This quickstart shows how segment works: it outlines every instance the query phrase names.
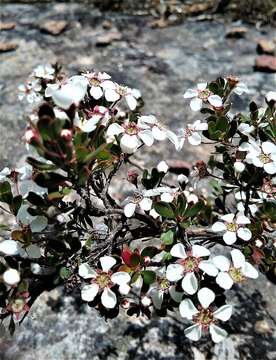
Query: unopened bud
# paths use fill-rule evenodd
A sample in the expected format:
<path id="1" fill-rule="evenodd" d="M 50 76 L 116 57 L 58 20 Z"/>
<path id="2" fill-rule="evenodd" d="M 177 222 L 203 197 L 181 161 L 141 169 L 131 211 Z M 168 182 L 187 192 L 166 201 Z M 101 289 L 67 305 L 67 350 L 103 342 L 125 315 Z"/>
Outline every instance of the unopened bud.
<path id="1" fill-rule="evenodd" d="M 72 140 L 72 131 L 68 129 L 63 129 L 61 132 L 61 136 L 64 140 L 68 142 Z"/>
<path id="2" fill-rule="evenodd" d="M 188 177 L 183 174 L 179 174 L 181 175 L 178 175 L 177 179 L 180 185 L 185 184 L 189 183 L 188 182 Z"/>
<path id="3" fill-rule="evenodd" d="M 143 305 L 145 307 L 149 307 L 151 304 L 151 299 L 149 297 L 145 296 L 141 299 L 142 306 Z"/>
<path id="4" fill-rule="evenodd" d="M 204 178 L 208 173 L 206 163 L 203 161 L 197 161 L 195 165 L 196 168 L 198 173 L 198 177 L 200 178 Z"/>
<path id="5" fill-rule="evenodd" d="M 27 129 L 24 135 L 24 137 L 25 141 L 29 144 L 31 144 L 39 142 L 40 137 L 38 132 L 36 130 L 32 129 Z"/>
<path id="6" fill-rule="evenodd" d="M 130 303 L 128 299 L 123 299 L 121 302 L 121 307 L 124 309 L 128 309 L 130 307 Z"/>
<path id="7" fill-rule="evenodd" d="M 149 256 L 145 256 L 144 259 L 144 264 L 147 265 L 151 262 L 151 258 Z"/>
<path id="8" fill-rule="evenodd" d="M 136 186 L 137 184 L 138 173 L 134 170 L 129 170 L 127 173 L 127 179 L 128 181 Z"/>
<path id="9" fill-rule="evenodd" d="M 230 87 L 230 88 L 234 88 L 239 82 L 239 79 L 236 77 L 232 75 L 228 75 L 230 76 L 226 76 L 228 77 L 226 78 Z"/>

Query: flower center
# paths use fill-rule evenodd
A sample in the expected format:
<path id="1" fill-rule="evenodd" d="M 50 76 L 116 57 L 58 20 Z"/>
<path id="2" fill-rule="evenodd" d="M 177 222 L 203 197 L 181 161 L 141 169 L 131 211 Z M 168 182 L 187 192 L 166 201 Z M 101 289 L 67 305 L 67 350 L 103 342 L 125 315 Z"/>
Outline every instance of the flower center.
<path id="1" fill-rule="evenodd" d="M 241 271 L 241 269 L 232 267 L 229 270 L 229 274 L 234 282 L 237 283 L 239 283 L 245 280 L 245 278 Z"/>
<path id="2" fill-rule="evenodd" d="M 184 268 L 185 272 L 191 272 L 198 271 L 198 267 L 200 260 L 200 258 L 192 257 L 194 256 L 190 256 L 185 259 L 181 260 L 181 264 Z"/>
<path id="3" fill-rule="evenodd" d="M 168 280 L 165 278 L 161 278 L 159 281 L 159 286 L 162 291 L 163 291 L 167 290 L 170 286 L 170 284 L 169 280 Z"/>
<path id="4" fill-rule="evenodd" d="M 139 129 L 136 123 L 132 122 L 130 122 L 125 128 L 126 133 L 129 135 L 134 135 L 138 134 Z"/>
<path id="5" fill-rule="evenodd" d="M 143 199 L 143 195 L 141 193 L 137 192 L 136 191 L 133 195 L 133 199 L 132 202 L 136 204 L 142 201 Z"/>
<path id="6" fill-rule="evenodd" d="M 207 101 L 209 96 L 210 96 L 211 92 L 207 89 L 203 90 L 198 92 L 198 98 L 204 101 Z"/>
<path id="7" fill-rule="evenodd" d="M 95 280 L 97 284 L 98 284 L 101 289 L 102 289 L 110 285 L 111 281 L 110 276 L 108 273 L 103 272 L 101 273 L 97 276 Z"/>
<path id="8" fill-rule="evenodd" d="M 236 232 L 238 229 L 238 225 L 235 223 L 228 223 L 226 226 L 227 230 L 231 232 Z"/>
<path id="9" fill-rule="evenodd" d="M 90 83 L 91 85 L 96 87 L 100 85 L 101 83 L 98 79 L 94 77 L 95 78 L 91 78 L 90 81 Z"/>
<path id="10" fill-rule="evenodd" d="M 210 324 L 214 322 L 213 312 L 208 308 L 209 309 L 204 309 L 204 308 L 198 311 L 200 312 L 193 316 L 193 320 L 194 322 L 199 324 L 202 325 L 203 329 L 207 329 L 210 325 Z"/>
<path id="11" fill-rule="evenodd" d="M 11 308 L 14 313 L 18 313 L 22 311 L 23 311 L 25 304 L 25 300 L 23 299 L 18 298 L 14 300 L 11 305 Z"/>
<path id="12" fill-rule="evenodd" d="M 118 86 L 116 90 L 119 95 L 123 97 L 127 95 L 128 93 L 128 89 L 127 87 L 119 86 Z"/>
<path id="13" fill-rule="evenodd" d="M 259 155 L 259 157 L 260 161 L 264 164 L 270 163 L 271 161 L 271 159 L 269 155 L 267 154 L 263 154 Z"/>

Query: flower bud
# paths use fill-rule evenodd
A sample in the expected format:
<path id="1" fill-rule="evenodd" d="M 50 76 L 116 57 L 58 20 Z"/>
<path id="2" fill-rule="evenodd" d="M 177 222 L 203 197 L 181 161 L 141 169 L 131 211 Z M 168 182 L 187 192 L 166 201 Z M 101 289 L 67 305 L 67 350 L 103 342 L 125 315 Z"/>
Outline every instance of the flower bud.
<path id="1" fill-rule="evenodd" d="M 35 130 L 33 129 L 30 129 L 26 130 L 26 131 L 24 135 L 24 140 L 27 142 L 25 143 L 31 144 L 38 143 L 40 139 L 39 133 Z"/>
<path id="2" fill-rule="evenodd" d="M 127 173 L 127 179 L 128 181 L 136 186 L 137 184 L 138 173 L 134 170 L 129 170 Z"/>
<path id="3" fill-rule="evenodd" d="M 151 262 L 151 258 L 149 256 L 145 256 L 144 259 L 144 265 L 147 265 Z"/>
<path id="4" fill-rule="evenodd" d="M 130 303 L 128 299 L 123 299 L 121 302 L 121 307 L 124 309 L 128 309 L 130 307 Z"/>
<path id="5" fill-rule="evenodd" d="M 159 172 L 167 173 L 166 172 L 168 171 L 169 167 L 165 161 L 161 161 L 157 166 L 158 173 Z"/>
<path id="6" fill-rule="evenodd" d="M 61 132 L 61 136 L 66 142 L 70 142 L 72 139 L 72 131 L 68 129 L 63 129 Z"/>
<path id="7" fill-rule="evenodd" d="M 195 165 L 196 168 L 198 172 L 198 176 L 199 178 L 203 178 L 208 175 L 207 167 L 206 163 L 203 161 L 197 161 Z"/>
<path id="8" fill-rule="evenodd" d="M 189 183 L 188 182 L 188 180 L 187 176 L 183 175 L 185 174 L 181 174 L 179 175 L 178 175 L 177 179 L 180 185 L 185 184 Z"/>

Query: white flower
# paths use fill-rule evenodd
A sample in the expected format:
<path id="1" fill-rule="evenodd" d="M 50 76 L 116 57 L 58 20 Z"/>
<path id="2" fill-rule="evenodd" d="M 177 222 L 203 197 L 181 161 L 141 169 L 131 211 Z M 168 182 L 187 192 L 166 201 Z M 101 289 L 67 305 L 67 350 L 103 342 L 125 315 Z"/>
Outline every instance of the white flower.
<path id="1" fill-rule="evenodd" d="M 166 273 L 166 276 L 169 281 L 178 281 L 182 278 L 182 287 L 185 292 L 191 295 L 196 293 L 198 289 L 198 280 L 196 275 L 200 270 L 206 273 L 210 276 L 217 276 L 218 271 L 212 262 L 207 260 L 202 260 L 202 257 L 207 257 L 210 255 L 210 251 L 206 248 L 202 246 L 198 245 L 193 245 L 190 251 L 186 252 L 184 246 L 180 243 L 176 243 L 172 248 L 170 252 L 171 255 L 180 259 L 176 263 L 168 265 Z"/>
<path id="2" fill-rule="evenodd" d="M 157 166 L 158 173 L 159 172 L 167 173 L 167 172 L 169 168 L 169 167 L 165 161 L 161 161 Z"/>
<path id="3" fill-rule="evenodd" d="M 237 238 L 238 237 L 246 241 L 250 240 L 252 236 L 251 231 L 244 225 L 250 224 L 250 220 L 242 214 L 237 214 L 236 219 L 234 214 L 227 214 L 220 217 L 223 222 L 219 221 L 215 222 L 212 226 L 212 230 L 215 232 L 224 232 L 223 239 L 226 244 L 230 245 L 236 242 Z"/>
<path id="4" fill-rule="evenodd" d="M 243 172 L 245 168 L 245 164 L 240 160 L 236 160 L 234 163 L 234 168 L 237 173 L 239 173 Z"/>
<path id="5" fill-rule="evenodd" d="M 211 303 L 215 300 L 215 295 L 213 291 L 205 287 L 198 291 L 197 297 L 199 302 L 201 306 L 197 308 L 190 299 L 186 299 L 181 302 L 179 308 L 180 314 L 181 316 L 190 320 L 195 324 L 185 329 L 184 333 L 190 340 L 197 341 L 201 338 L 202 332 L 209 330 L 211 335 L 212 340 L 217 343 L 223 340 L 227 336 L 227 332 L 223 329 L 217 326 L 216 324 L 218 320 L 225 321 L 229 320 L 232 314 L 232 305 L 224 305 L 214 311 L 212 307 L 209 307 Z"/>
<path id="6" fill-rule="evenodd" d="M 170 130 L 169 130 L 157 120 L 155 116 L 151 115 L 146 115 L 148 116 L 140 116 L 137 123 L 140 128 L 150 128 L 152 132 L 152 134 L 155 140 L 160 141 L 167 139 L 172 142 L 175 147 L 177 151 L 180 151 L 183 146 L 184 142 L 184 134 L 179 134 L 179 136 Z"/>
<path id="7" fill-rule="evenodd" d="M 85 97 L 87 91 L 88 81 L 84 76 L 78 75 L 80 76 L 74 76 L 69 78 L 67 82 L 54 84 L 48 84 L 45 93 L 45 97 L 52 97 L 55 104 L 64 110 L 68 110 L 72 104 L 78 105 L 81 100 Z"/>
<path id="8" fill-rule="evenodd" d="M 55 70 L 51 65 L 47 64 L 45 65 L 38 65 L 34 70 L 34 76 L 38 78 L 41 78 L 45 79 L 50 80 L 54 79 L 53 73 L 54 75 L 55 71 Z"/>
<path id="9" fill-rule="evenodd" d="M 139 206 L 142 210 L 147 211 L 151 210 L 152 204 L 152 200 L 144 194 L 146 194 L 146 192 L 142 193 L 143 192 L 135 192 L 133 195 L 133 196 L 129 202 L 124 206 L 124 213 L 126 217 L 132 217 L 136 210 L 137 206 Z"/>
<path id="10" fill-rule="evenodd" d="M 248 262 L 246 262 L 245 257 L 240 250 L 236 249 L 231 251 L 232 262 L 228 257 L 221 255 L 214 257 L 212 260 L 215 265 L 220 271 L 216 279 L 217 284 L 224 289 L 230 289 L 234 283 L 239 283 L 243 282 L 247 278 L 251 278 L 256 279 L 258 276 L 258 271 Z"/>
<path id="11" fill-rule="evenodd" d="M 198 83 L 196 89 L 188 89 L 183 95 L 185 99 L 192 98 L 191 103 L 190 101 L 190 106 L 193 111 L 199 111 L 202 107 L 203 103 L 205 103 L 209 102 L 213 107 L 218 108 L 222 107 L 223 103 L 221 98 L 217 95 L 212 94 L 212 93 L 207 87 L 208 83 Z"/>
<path id="12" fill-rule="evenodd" d="M 31 104 L 40 102 L 42 100 L 42 96 L 38 92 L 42 89 L 40 84 L 39 81 L 40 80 L 32 80 L 18 86 L 19 94 L 18 93 L 18 98 L 20 101 L 26 98 L 27 102 Z"/>
<path id="13" fill-rule="evenodd" d="M 150 146 L 154 143 L 154 138 L 150 129 L 143 129 L 138 126 L 135 122 L 130 122 L 126 121 L 123 125 L 119 125 L 118 123 L 114 123 L 109 126 L 106 133 L 107 138 L 113 140 L 115 135 L 122 135 L 120 139 L 120 146 L 123 152 L 129 154 L 134 153 L 143 142 L 145 145 Z"/>
<path id="14" fill-rule="evenodd" d="M 94 270 L 86 263 L 81 264 L 79 267 L 79 274 L 82 278 L 87 279 L 91 279 L 91 284 L 84 286 L 81 291 L 81 296 L 83 300 L 89 302 L 93 301 L 97 294 L 101 292 L 101 302 L 103 306 L 109 309 L 113 308 L 117 305 L 117 300 L 116 295 L 111 289 L 114 285 L 119 285 L 119 292 L 124 295 L 127 295 L 130 289 L 128 284 L 131 279 L 129 274 L 125 272 L 121 271 L 112 273 L 111 268 L 116 264 L 116 260 L 110 256 L 105 256 L 100 258 L 101 269 Z"/>
<path id="15" fill-rule="evenodd" d="M 86 77 L 89 81 L 89 85 L 91 86 L 89 92 L 92 97 L 97 100 L 101 98 L 102 97 L 104 92 L 102 91 L 106 88 L 114 86 L 109 84 L 114 84 L 111 80 L 110 82 L 111 76 L 104 72 L 94 72 L 92 73 L 83 73 L 82 75 Z"/>
<path id="16" fill-rule="evenodd" d="M 185 130 L 185 138 L 187 138 L 189 143 L 192 145 L 198 145 L 200 144 L 202 140 L 200 132 L 208 129 L 208 124 L 206 123 L 201 123 L 201 121 L 200 120 L 196 120 L 193 124 L 188 124 L 186 129 Z"/>
<path id="17" fill-rule="evenodd" d="M 8 177 L 11 173 L 11 170 L 7 167 L 4 168 L 4 169 L 0 171 L 0 182 L 8 180 L 7 179 L 7 175 Z"/>
<path id="18" fill-rule="evenodd" d="M 165 278 L 165 273 L 166 269 L 167 268 L 163 267 L 162 268 L 155 270 L 157 277 L 157 279 L 155 283 L 151 285 L 150 290 L 149 288 L 148 294 L 151 298 L 154 306 L 155 308 L 160 310 L 162 306 L 164 295 L 165 294 L 169 293 L 172 299 L 176 302 L 180 302 L 182 298 L 183 294 L 182 292 L 177 292 L 175 288 L 175 285 L 171 284 L 169 280 Z"/>
<path id="19" fill-rule="evenodd" d="M 179 174 L 181 175 L 178 175 L 177 179 L 178 183 L 182 185 L 183 184 L 187 184 L 189 180 L 188 181 L 188 177 L 183 174 Z"/>
<path id="20" fill-rule="evenodd" d="M 109 111 L 106 107 L 100 106 L 95 106 L 92 112 L 89 113 L 87 119 L 81 118 L 77 115 L 74 120 L 74 125 L 79 128 L 83 131 L 86 132 L 90 132 L 94 131 L 97 127 L 97 126 L 100 122 L 102 125 L 106 125 L 110 117 L 109 112 Z"/>
<path id="21" fill-rule="evenodd" d="M 3 274 L 3 278 L 4 282 L 8 285 L 13 286 L 19 283 L 20 281 L 20 276 L 19 272 L 15 269 L 9 268 Z"/>
<path id="22" fill-rule="evenodd" d="M 257 167 L 263 168 L 265 172 L 272 175 L 276 173 L 276 145 L 269 141 L 264 142 L 261 144 L 251 140 L 247 143 L 242 143 L 239 148 L 240 151 L 247 151 L 247 154 L 245 160 L 247 163 L 252 164 Z"/>
<path id="23" fill-rule="evenodd" d="M 107 81 L 103 83 L 104 89 L 104 91 L 105 99 L 110 102 L 116 102 L 120 100 L 121 99 L 125 99 L 129 109 L 133 111 L 137 106 L 137 101 L 141 96 L 141 92 L 137 89 L 132 89 L 128 87 L 120 85 L 111 81 Z"/>

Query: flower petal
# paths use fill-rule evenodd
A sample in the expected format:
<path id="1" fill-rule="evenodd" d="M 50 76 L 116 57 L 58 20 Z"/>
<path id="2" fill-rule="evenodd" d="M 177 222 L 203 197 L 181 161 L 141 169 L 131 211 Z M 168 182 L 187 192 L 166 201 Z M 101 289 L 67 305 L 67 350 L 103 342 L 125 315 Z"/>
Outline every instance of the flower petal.
<path id="1" fill-rule="evenodd" d="M 79 276 L 83 277 L 81 278 L 87 279 L 95 277 L 97 275 L 96 271 L 89 266 L 88 263 L 82 263 L 79 267 L 78 272 Z"/>
<path id="2" fill-rule="evenodd" d="M 188 136 L 188 142 L 192 145 L 196 146 L 200 144 L 201 144 L 202 139 L 200 134 L 199 134 L 195 132 L 193 133 L 191 134 L 193 135 Z"/>
<path id="3" fill-rule="evenodd" d="M 92 86 L 90 90 L 90 94 L 93 98 L 97 100 L 101 98 L 103 94 L 103 92 L 100 86 Z"/>
<path id="4" fill-rule="evenodd" d="M 212 95 L 208 97 L 208 100 L 211 105 L 217 108 L 219 108 L 223 105 L 222 98 L 220 96 L 216 95 Z"/>
<path id="5" fill-rule="evenodd" d="M 217 319 L 224 321 L 225 321 L 229 320 L 232 314 L 233 307 L 230 305 L 224 305 L 217 309 L 213 314 L 213 316 Z"/>
<path id="6" fill-rule="evenodd" d="M 239 228 L 237 232 L 238 237 L 246 241 L 250 240 L 252 236 L 252 235 L 251 231 L 247 228 Z"/>
<path id="7" fill-rule="evenodd" d="M 132 135 L 124 134 L 121 139 L 120 142 L 120 146 L 123 152 L 129 154 L 131 154 L 135 152 L 139 146 L 140 144 L 140 142 L 137 136 L 136 135 Z"/>
<path id="8" fill-rule="evenodd" d="M 190 98 L 197 97 L 198 93 L 199 92 L 195 89 L 187 89 L 187 90 L 184 94 L 183 96 L 185 99 Z"/>
<path id="9" fill-rule="evenodd" d="M 105 99 L 109 102 L 114 102 L 119 100 L 120 98 L 120 96 L 115 90 L 111 89 L 106 89 L 104 95 L 105 93 Z"/>
<path id="10" fill-rule="evenodd" d="M 201 338 L 202 328 L 201 330 L 201 325 L 195 324 L 197 325 L 193 325 L 185 329 L 184 332 L 185 336 L 191 340 L 196 341 L 197 341 Z"/>
<path id="11" fill-rule="evenodd" d="M 224 271 L 228 271 L 230 267 L 231 263 L 229 259 L 226 257 L 222 255 L 217 255 L 219 256 L 215 256 L 212 260 L 215 265 L 219 270 Z"/>
<path id="12" fill-rule="evenodd" d="M 202 288 L 198 291 L 198 299 L 203 308 L 207 309 L 211 303 L 215 300 L 215 294 L 213 291 L 206 287 Z"/>
<path id="13" fill-rule="evenodd" d="M 110 309 L 114 308 L 116 306 L 117 300 L 116 296 L 114 292 L 108 288 L 105 288 L 101 296 L 101 301 L 104 307 Z"/>
<path id="14" fill-rule="evenodd" d="M 221 219 L 226 222 L 229 223 L 233 222 L 235 215 L 231 213 L 232 214 L 228 214 L 221 216 Z"/>
<path id="15" fill-rule="evenodd" d="M 166 271 L 166 278 L 170 281 L 176 281 L 180 280 L 183 276 L 183 266 L 179 264 L 169 264 Z"/>
<path id="16" fill-rule="evenodd" d="M 202 100 L 196 97 L 192 99 L 190 103 L 190 106 L 193 111 L 199 111 L 202 107 Z"/>
<path id="17" fill-rule="evenodd" d="M 274 162 L 269 162 L 271 163 L 264 164 L 264 169 L 267 173 L 272 175 L 276 173 L 276 163 Z"/>
<path id="18" fill-rule="evenodd" d="M 141 131 L 138 133 L 138 135 L 142 141 L 143 141 L 146 146 L 152 146 L 154 142 L 154 138 L 151 130 L 146 130 L 148 129 Z"/>
<path id="19" fill-rule="evenodd" d="M 13 240 L 5 240 L 0 242 L 0 253 L 2 253 L 6 255 L 12 256 L 13 255 L 17 255 L 19 252 L 20 248 L 17 242 Z"/>
<path id="20" fill-rule="evenodd" d="M 234 267 L 237 268 L 242 268 L 245 264 L 245 257 L 241 251 L 237 249 L 235 249 L 231 251 L 231 255 Z"/>
<path id="21" fill-rule="evenodd" d="M 195 272 L 192 272 L 185 274 L 181 284 L 184 291 L 190 295 L 192 295 L 196 293 L 198 289 L 198 282 L 197 278 L 194 273 Z"/>
<path id="22" fill-rule="evenodd" d="M 158 290 L 158 289 L 155 288 L 150 291 L 149 292 L 149 296 L 151 297 L 153 304 L 156 309 L 161 309 L 161 308 L 163 301 L 163 292 Z"/>
<path id="23" fill-rule="evenodd" d="M 192 255 L 195 257 L 203 257 L 208 256 L 210 255 L 210 251 L 206 248 L 202 246 L 198 245 L 193 245 L 192 248 Z"/>
<path id="24" fill-rule="evenodd" d="M 186 318 L 190 320 L 192 320 L 193 316 L 199 312 L 197 308 L 194 306 L 193 302 L 189 299 L 185 299 L 180 303 L 179 308 L 179 310 L 181 317 Z"/>
<path id="25" fill-rule="evenodd" d="M 94 299 L 98 292 L 99 288 L 100 287 L 96 284 L 92 284 L 90 285 L 86 285 L 82 288 L 81 293 L 82 300 L 89 302 L 94 300 Z"/>
<path id="26" fill-rule="evenodd" d="M 227 336 L 228 335 L 226 331 L 223 329 L 217 326 L 212 324 L 211 326 L 210 324 L 210 332 L 212 340 L 216 343 L 223 341 Z"/>
<path id="27" fill-rule="evenodd" d="M 216 282 L 221 288 L 229 290 L 233 285 L 234 283 L 231 277 L 228 272 L 220 272 L 216 278 Z"/>
<path id="28" fill-rule="evenodd" d="M 218 232 L 225 231 L 226 229 L 226 227 L 224 223 L 219 221 L 217 222 L 216 222 L 212 225 L 212 229 L 214 232 Z"/>
<path id="29" fill-rule="evenodd" d="M 110 256 L 104 256 L 100 258 L 100 261 L 101 267 L 104 272 L 108 272 L 116 263 L 116 262 L 115 258 L 114 258 Z"/>
<path id="30" fill-rule="evenodd" d="M 135 97 L 131 95 L 126 95 L 125 98 L 128 105 L 131 111 L 132 110 L 133 112 L 133 109 L 134 111 L 137 105 L 137 101 Z"/>
<path id="31" fill-rule="evenodd" d="M 199 268 L 204 272 L 210 276 L 214 276 L 213 277 L 217 276 L 218 272 L 218 270 L 214 264 L 210 261 L 206 260 L 204 260 L 199 263 Z"/>
<path id="32" fill-rule="evenodd" d="M 140 206 L 142 210 L 147 211 L 149 211 L 151 209 L 152 205 L 152 200 L 149 198 L 145 197 L 139 202 L 139 206 Z"/>
<path id="33" fill-rule="evenodd" d="M 124 208 L 124 212 L 125 216 L 129 218 L 132 217 L 135 212 L 136 206 L 136 204 L 131 202 L 127 204 L 126 204 Z"/>
<path id="34" fill-rule="evenodd" d="M 247 262 L 246 262 L 242 270 L 242 272 L 246 277 L 254 279 L 258 278 L 259 274 L 255 267 L 251 264 Z"/>
<path id="35" fill-rule="evenodd" d="M 130 282 L 131 278 L 129 274 L 123 271 L 118 271 L 120 272 L 116 272 L 111 275 L 111 280 L 114 284 L 121 285 L 125 284 L 129 282 Z"/>
<path id="36" fill-rule="evenodd" d="M 224 242 L 228 245 L 230 245 L 236 242 L 237 238 L 236 233 L 231 231 L 227 231 L 223 236 L 223 238 Z"/>
<path id="37" fill-rule="evenodd" d="M 178 258 L 185 259 L 187 257 L 184 245 L 180 243 L 175 244 L 172 248 L 171 247 L 170 254 L 173 256 Z"/>
<path id="38" fill-rule="evenodd" d="M 18 284 L 20 281 L 20 275 L 18 271 L 16 269 L 10 268 L 11 269 L 7 269 L 3 274 L 3 279 L 6 284 L 12 286 Z"/>
<path id="39" fill-rule="evenodd" d="M 162 130 L 157 126 L 153 126 L 152 129 L 152 134 L 154 138 L 155 139 L 159 141 L 163 141 L 164 140 L 167 138 L 166 133 L 166 132 Z"/>

